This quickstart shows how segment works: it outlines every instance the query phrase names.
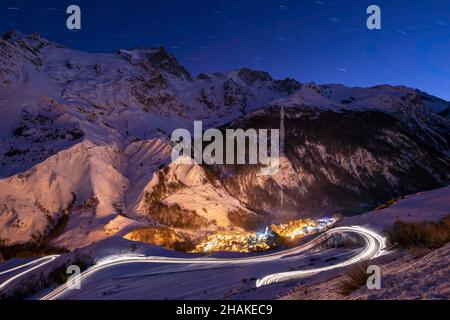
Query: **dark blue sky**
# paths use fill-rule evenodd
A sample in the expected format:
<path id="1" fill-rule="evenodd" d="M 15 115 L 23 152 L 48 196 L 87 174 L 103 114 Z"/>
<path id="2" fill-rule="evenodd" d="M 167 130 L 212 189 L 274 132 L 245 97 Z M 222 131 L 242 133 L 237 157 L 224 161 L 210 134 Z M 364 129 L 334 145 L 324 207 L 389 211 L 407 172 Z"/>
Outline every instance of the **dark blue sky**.
<path id="1" fill-rule="evenodd" d="M 341 83 L 354 86 L 368 86 L 381 83 L 402 84 L 422 89 L 430 93 L 450 100 L 450 0 L 332 0 L 279 0 L 275 1 L 265 0 L 147 0 L 92 0 L 86 1 L 44 0 L 40 1 L 2 0 L 0 4 L 0 31 L 15 29 L 25 33 L 36 31 L 48 38 L 65 44 L 73 48 L 96 52 L 111 52 L 121 48 L 165 46 L 194 74 L 205 71 L 225 71 L 245 66 L 268 71 L 276 78 L 293 77 L 303 82 L 310 81 L 321 83 Z M 82 12 L 82 31 L 70 31 L 65 27 L 66 17 L 65 10 L 70 3 L 80 5 Z M 378 4 L 382 10 L 382 30 L 372 32 L 366 28 L 366 8 L 371 4 Z"/>

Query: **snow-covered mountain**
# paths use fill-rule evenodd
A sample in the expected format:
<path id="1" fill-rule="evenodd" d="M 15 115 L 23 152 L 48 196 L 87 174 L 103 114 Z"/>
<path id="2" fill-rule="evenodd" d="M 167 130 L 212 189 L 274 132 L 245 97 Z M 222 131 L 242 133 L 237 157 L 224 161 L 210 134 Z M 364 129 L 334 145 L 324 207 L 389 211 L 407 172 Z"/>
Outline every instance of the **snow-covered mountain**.
<path id="1" fill-rule="evenodd" d="M 0 240 L 6 244 L 41 241 L 50 235 L 54 244 L 73 248 L 83 246 L 115 234 L 124 234 L 138 227 L 160 225 L 193 238 L 205 231 L 233 228 L 254 228 L 270 221 L 298 215 L 329 214 L 337 210 L 351 212 L 399 195 L 447 185 L 450 179 L 450 103 L 414 89 L 385 85 L 368 88 L 350 88 L 340 85 L 302 84 L 292 79 L 275 80 L 268 73 L 245 68 L 223 73 L 204 74 L 194 77 L 163 48 L 120 50 L 112 54 L 97 54 L 75 51 L 42 38 L 37 34 L 25 35 L 10 31 L 0 42 Z M 280 170 L 273 177 L 258 177 L 254 166 L 207 166 L 171 163 L 170 135 L 175 128 L 192 129 L 194 120 L 203 120 L 204 127 L 280 128 L 280 109 L 285 110 L 286 137 Z"/>

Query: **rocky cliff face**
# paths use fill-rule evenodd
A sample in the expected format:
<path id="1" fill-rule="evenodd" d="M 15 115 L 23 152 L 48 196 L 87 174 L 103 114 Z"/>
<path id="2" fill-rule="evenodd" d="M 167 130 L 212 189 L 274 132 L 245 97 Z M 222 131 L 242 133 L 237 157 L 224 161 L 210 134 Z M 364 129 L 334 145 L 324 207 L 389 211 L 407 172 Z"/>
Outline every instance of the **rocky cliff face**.
<path id="1" fill-rule="evenodd" d="M 225 171 L 217 167 L 217 174 L 222 177 L 228 191 L 248 207 L 258 211 L 308 215 L 339 211 L 349 214 L 363 211 L 392 197 L 435 188 L 448 184 L 450 170 L 448 125 L 436 116 L 434 126 L 411 125 L 409 121 L 395 115 L 374 110 L 363 111 L 351 110 L 321 110 L 296 106 L 288 109 L 285 113 L 285 148 L 279 171 L 273 177 L 258 177 L 259 169 L 251 166 L 235 166 Z M 232 126 L 244 128 L 275 128 L 279 126 L 280 110 L 278 106 L 273 106 L 234 122 Z"/>
<path id="2" fill-rule="evenodd" d="M 450 169 L 448 102 L 410 88 L 383 85 L 370 88 L 350 88 L 339 85 L 302 84 L 292 79 L 275 80 L 266 72 L 242 69 L 224 73 L 202 74 L 195 78 L 171 55 L 162 48 L 121 50 L 113 54 L 95 54 L 71 50 L 33 34 L 28 36 L 13 32 L 5 35 L 0 42 L 0 228 L 0 239 L 6 244 L 36 241 L 60 228 L 52 243 L 73 248 L 85 245 L 112 235 L 125 234 L 136 228 L 163 226 L 194 238 L 203 232 L 233 228 L 255 229 L 271 220 L 282 220 L 292 216 L 329 214 L 336 210 L 351 213 L 398 195 L 448 185 Z M 255 166 L 206 166 L 194 164 L 177 165 L 170 160 L 172 131 L 177 128 L 192 129 L 194 120 L 203 120 L 205 127 L 280 128 L 280 108 L 285 110 L 285 139 L 280 169 L 273 177 L 259 177 Z"/>

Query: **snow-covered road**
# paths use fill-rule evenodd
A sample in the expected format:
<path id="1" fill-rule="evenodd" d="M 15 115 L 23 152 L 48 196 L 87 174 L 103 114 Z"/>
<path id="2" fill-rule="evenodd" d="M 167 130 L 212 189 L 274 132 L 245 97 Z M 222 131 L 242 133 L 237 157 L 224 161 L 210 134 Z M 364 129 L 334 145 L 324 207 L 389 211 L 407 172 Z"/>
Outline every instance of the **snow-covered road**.
<path id="1" fill-rule="evenodd" d="M 0 271 L 0 276 L 11 274 L 15 274 L 10 277 L 5 281 L 0 284 L 0 291 L 8 285 L 14 281 L 20 278 L 26 274 L 40 268 L 56 259 L 60 255 L 52 255 L 40 258 L 39 258 L 27 263 L 23 264 L 17 266 L 4 271 Z M 20 272 L 15 275 L 16 271 L 22 270 L 23 268 L 27 270 Z"/>
<path id="2" fill-rule="evenodd" d="M 268 275 L 261 279 L 257 280 L 256 285 L 258 287 L 284 281 L 292 280 L 314 275 L 321 272 L 343 267 L 365 260 L 369 260 L 380 255 L 385 247 L 385 239 L 380 235 L 368 229 L 354 226 L 355 227 L 344 227 L 333 229 L 334 233 L 339 232 L 353 232 L 363 237 L 366 243 L 366 247 L 360 254 L 340 263 L 330 266 L 305 270 L 294 271 L 290 272 L 278 273 Z"/>
<path id="3" fill-rule="evenodd" d="M 266 276 L 256 281 L 256 286 L 259 287 L 273 283 L 296 279 L 316 274 L 320 272 L 343 267 L 363 260 L 367 260 L 379 256 L 385 247 L 385 239 L 380 235 L 375 232 L 359 226 L 345 226 L 332 229 L 324 233 L 307 243 L 296 248 L 265 255 L 242 258 L 225 259 L 223 258 L 179 258 L 156 256 L 131 255 L 127 256 L 112 256 L 102 260 L 81 274 L 81 280 L 82 282 L 95 273 L 114 266 L 137 263 L 170 264 L 193 265 L 193 264 L 218 266 L 219 265 L 238 265 L 274 262 L 282 258 L 298 254 L 310 249 L 322 243 L 336 234 L 345 233 L 354 233 L 362 237 L 365 241 L 366 245 L 363 251 L 355 256 L 337 264 L 320 268 L 272 274 Z M 33 267 L 22 272 L 9 279 L 0 285 L 0 289 L 29 272 L 41 267 L 59 257 L 55 255 L 42 258 L 20 266 L 4 271 L 0 275 L 4 274 L 33 265 Z M 45 296 L 40 299 L 45 300 L 49 300 L 56 299 L 64 294 L 69 290 L 67 284 L 63 284 Z"/>

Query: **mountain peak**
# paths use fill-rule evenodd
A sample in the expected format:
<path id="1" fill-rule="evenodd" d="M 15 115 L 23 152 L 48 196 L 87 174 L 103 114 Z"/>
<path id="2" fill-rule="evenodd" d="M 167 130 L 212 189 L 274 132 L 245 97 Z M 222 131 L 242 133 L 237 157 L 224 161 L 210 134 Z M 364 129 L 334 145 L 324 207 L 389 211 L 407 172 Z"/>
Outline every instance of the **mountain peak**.
<path id="1" fill-rule="evenodd" d="M 181 65 L 175 57 L 168 52 L 166 50 L 164 47 L 158 47 L 160 48 L 150 50 L 148 51 L 147 58 L 154 67 L 161 69 L 167 72 L 181 77 L 187 80 L 192 81 L 192 77 L 188 71 Z"/>
<path id="2" fill-rule="evenodd" d="M 273 79 L 268 72 L 256 70 L 253 70 L 249 68 L 240 68 L 242 69 L 238 70 L 238 75 L 246 84 L 250 86 L 254 84 L 257 80 L 264 82 L 269 81 L 273 81 Z"/>
<path id="3" fill-rule="evenodd" d="M 12 30 L 5 32 L 2 36 L 3 41 L 8 41 L 12 43 L 34 42 L 38 43 L 36 42 L 42 43 L 46 45 L 50 45 L 52 44 L 59 47 L 64 47 L 63 45 L 53 42 L 52 42 L 45 38 L 41 36 L 41 34 L 37 32 L 33 32 L 29 34 L 25 34 L 17 30 Z"/>
<path id="4" fill-rule="evenodd" d="M 276 219 L 289 215 L 359 210 L 362 206 L 400 195 L 441 186 L 449 181 L 449 123 L 434 110 L 448 110 L 449 104 L 435 97 L 417 94 L 415 90 L 384 85 L 372 88 L 348 87 L 341 85 L 302 84 L 293 79 L 276 80 L 267 72 L 243 68 L 221 73 L 200 74 L 196 81 L 164 47 L 120 50 L 115 54 L 87 53 L 75 50 L 62 50 L 36 33 L 27 36 L 13 30 L 0 41 L 0 210 L 0 234 L 10 244 L 32 241 L 35 234 L 45 236 L 65 211 L 70 217 L 70 222 L 55 243 L 74 247 L 87 245 L 138 223 L 146 226 L 161 225 L 172 230 L 211 232 L 223 228 L 247 228 L 262 219 L 257 213 L 271 212 Z M 172 147 L 169 134 L 178 128 L 192 132 L 193 121 L 204 121 L 204 128 L 275 129 L 279 127 L 282 106 L 285 110 L 285 153 L 278 173 L 271 178 L 258 178 L 259 166 L 204 167 L 199 165 L 176 166 L 170 162 Z M 89 226 L 85 226 L 85 216 L 89 216 Z M 81 225 L 87 232 L 79 233 Z"/>
<path id="5" fill-rule="evenodd" d="M 139 64 L 145 67 L 149 67 L 161 70 L 176 76 L 184 80 L 193 81 L 191 74 L 178 62 L 178 60 L 163 47 L 157 48 L 136 48 L 128 50 L 119 50 L 118 54 L 125 58 L 127 60 L 134 64 Z"/>
<path id="6" fill-rule="evenodd" d="M 11 30 L 6 32 L 2 35 L 2 39 L 6 41 L 9 40 L 17 39 L 18 38 L 23 37 L 23 34 L 16 30 Z"/>
<path id="7" fill-rule="evenodd" d="M 12 30 L 3 34 L 2 40 L 22 49 L 27 53 L 31 53 L 35 55 L 40 52 L 40 50 L 46 47 L 52 46 L 56 48 L 64 48 L 65 46 L 61 44 L 50 41 L 42 37 L 39 33 L 35 32 L 28 34 L 24 34 L 16 30 Z"/>

